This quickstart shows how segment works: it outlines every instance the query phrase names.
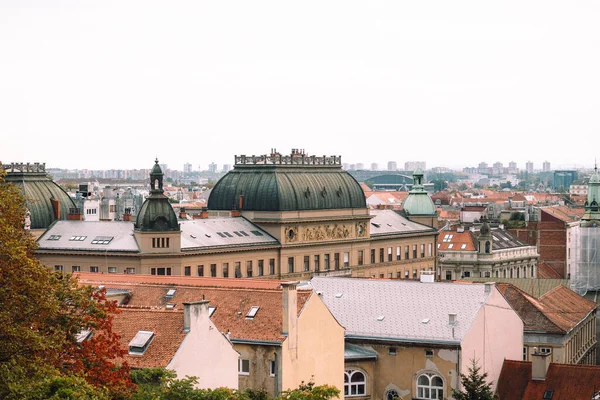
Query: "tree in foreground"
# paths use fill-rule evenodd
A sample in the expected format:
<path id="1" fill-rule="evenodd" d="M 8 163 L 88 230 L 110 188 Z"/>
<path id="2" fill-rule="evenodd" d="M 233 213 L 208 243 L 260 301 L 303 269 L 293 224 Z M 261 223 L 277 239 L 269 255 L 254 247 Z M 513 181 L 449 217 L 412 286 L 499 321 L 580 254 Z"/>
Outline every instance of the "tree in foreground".
<path id="1" fill-rule="evenodd" d="M 493 400 L 493 394 L 491 388 L 491 384 L 486 381 L 488 374 L 486 373 L 480 374 L 480 368 L 478 365 L 476 360 L 472 359 L 468 375 L 461 374 L 462 391 L 452 390 L 452 396 L 457 400 Z"/>
<path id="2" fill-rule="evenodd" d="M 129 377 L 129 369 L 126 363 L 116 364 L 124 354 L 118 344 L 118 337 L 112 330 L 112 315 L 116 310 L 116 305 L 106 300 L 103 291 L 97 291 L 90 287 L 79 287 L 78 282 L 69 275 L 64 277 L 49 270 L 35 258 L 36 241 L 24 227 L 26 212 L 25 201 L 19 189 L 12 184 L 1 184 L 3 170 L 0 171 L 0 398 L 55 398 L 57 391 L 64 390 L 63 398 L 76 398 L 81 393 L 97 390 L 97 394 L 87 398 L 124 398 L 135 388 Z M 82 341 L 79 334 L 87 330 L 91 335 L 89 340 Z M 70 392 L 70 388 L 81 387 L 80 391 Z"/>

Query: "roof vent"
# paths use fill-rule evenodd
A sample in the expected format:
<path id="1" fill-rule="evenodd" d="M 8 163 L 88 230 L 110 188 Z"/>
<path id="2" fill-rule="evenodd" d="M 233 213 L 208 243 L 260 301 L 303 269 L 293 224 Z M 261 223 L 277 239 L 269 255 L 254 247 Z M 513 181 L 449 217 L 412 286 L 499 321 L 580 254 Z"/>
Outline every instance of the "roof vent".
<path id="1" fill-rule="evenodd" d="M 422 322 L 421 320 L 422 324 L 428 324 L 430 320 L 431 319 L 425 318 L 427 319 L 423 319 Z"/>
<path id="2" fill-rule="evenodd" d="M 377 321 L 381 321 L 380 322 L 384 320 L 385 318 L 385 316 L 378 316 L 377 319 Z"/>
<path id="3" fill-rule="evenodd" d="M 130 341 L 129 346 L 129 354 L 135 354 L 140 355 L 144 354 L 154 337 L 154 332 L 148 331 L 138 331 L 134 338 Z"/>
<path id="4" fill-rule="evenodd" d="M 343 293 L 336 293 L 335 296 L 337 298 L 341 298 L 343 295 Z"/>

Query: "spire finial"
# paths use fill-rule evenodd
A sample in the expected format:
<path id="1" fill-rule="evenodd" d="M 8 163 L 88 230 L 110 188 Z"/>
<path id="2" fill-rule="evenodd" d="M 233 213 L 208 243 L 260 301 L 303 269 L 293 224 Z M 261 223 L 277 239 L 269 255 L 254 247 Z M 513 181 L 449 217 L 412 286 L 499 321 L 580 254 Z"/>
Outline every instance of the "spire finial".
<path id="1" fill-rule="evenodd" d="M 155 164 L 158 164 L 159 162 L 157 156 L 156 156 L 155 160 Z"/>

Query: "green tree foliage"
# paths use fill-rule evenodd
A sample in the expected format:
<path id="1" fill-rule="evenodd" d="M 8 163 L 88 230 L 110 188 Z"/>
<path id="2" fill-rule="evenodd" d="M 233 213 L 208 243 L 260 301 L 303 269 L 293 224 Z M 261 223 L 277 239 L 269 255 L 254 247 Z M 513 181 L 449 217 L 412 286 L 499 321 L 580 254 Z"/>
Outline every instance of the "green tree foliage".
<path id="1" fill-rule="evenodd" d="M 464 390 L 460 391 L 452 390 L 452 396 L 457 400 L 493 400 L 493 394 L 491 388 L 491 383 L 486 383 L 487 373 L 480 374 L 480 368 L 475 360 L 472 358 L 468 376 L 461 373 L 461 383 Z"/>
<path id="2" fill-rule="evenodd" d="M 88 398 L 119 397 L 126 396 L 134 387 L 129 378 L 127 365 L 118 366 L 114 361 L 123 354 L 118 345 L 118 337 L 112 332 L 111 315 L 115 310 L 114 303 L 105 301 L 104 292 L 96 292 L 91 288 L 79 287 L 76 280 L 70 276 L 64 277 L 49 270 L 34 257 L 36 242 L 24 226 L 26 208 L 22 194 L 15 185 L 1 183 L 3 177 L 0 173 L 0 283 L 0 377 L 0 398 L 41 398 L 55 398 L 60 391 L 67 398 L 85 398 L 86 391 L 99 391 Z M 76 336 L 86 328 L 95 332 L 91 340 L 80 343 Z"/>

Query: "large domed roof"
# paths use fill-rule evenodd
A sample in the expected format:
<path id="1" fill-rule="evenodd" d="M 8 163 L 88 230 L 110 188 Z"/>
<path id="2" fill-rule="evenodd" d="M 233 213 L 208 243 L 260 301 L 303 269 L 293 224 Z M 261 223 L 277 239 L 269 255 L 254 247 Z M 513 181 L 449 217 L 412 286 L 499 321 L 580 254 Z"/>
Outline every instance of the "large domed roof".
<path id="1" fill-rule="evenodd" d="M 288 211 L 334 209 L 366 208 L 365 195 L 358 182 L 341 168 L 341 158 L 336 156 L 328 157 L 307 156 L 300 152 L 293 150 L 290 156 L 275 154 L 268 156 L 236 156 L 235 168 L 219 180 L 211 192 L 208 202 L 208 208 L 212 210 L 233 210 L 240 209 L 252 211 Z"/>
<path id="2" fill-rule="evenodd" d="M 30 213 L 31 224 L 30 229 L 46 229 L 56 220 L 57 212 L 59 213 L 59 219 L 66 220 L 70 210 L 77 207 L 67 192 L 54 182 L 47 174 L 45 170 L 45 164 L 35 163 L 33 164 L 15 163 L 3 165 L 2 168 L 6 170 L 7 174 L 4 178 L 5 182 L 11 183 L 20 188 L 25 197 L 26 205 Z"/>

